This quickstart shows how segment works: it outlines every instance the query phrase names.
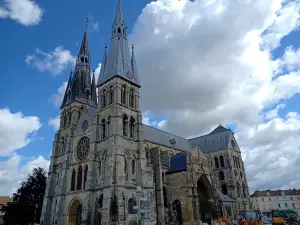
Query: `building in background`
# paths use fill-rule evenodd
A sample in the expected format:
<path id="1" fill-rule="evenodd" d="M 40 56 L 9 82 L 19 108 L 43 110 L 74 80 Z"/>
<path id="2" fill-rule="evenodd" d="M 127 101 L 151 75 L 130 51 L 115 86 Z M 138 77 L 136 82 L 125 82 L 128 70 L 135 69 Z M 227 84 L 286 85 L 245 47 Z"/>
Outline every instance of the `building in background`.
<path id="1" fill-rule="evenodd" d="M 246 176 L 240 150 L 231 130 L 219 126 L 209 134 L 192 139 L 188 139 L 160 130 L 142 124 L 142 115 L 140 107 L 140 82 L 133 48 L 129 51 L 125 24 L 119 0 L 111 32 L 111 41 L 109 49 L 105 49 L 98 81 L 96 84 L 94 73 L 91 80 L 90 59 L 88 43 L 88 33 L 86 28 L 74 71 L 70 76 L 61 107 L 60 128 L 55 136 L 41 218 L 41 225 L 77 225 L 136 224 L 154 225 L 158 220 L 162 224 L 174 222 L 178 224 L 198 224 L 211 221 L 223 215 L 232 215 L 250 207 L 250 201 Z"/>
<path id="2" fill-rule="evenodd" d="M 3 206 L 7 205 L 7 203 L 11 201 L 10 196 L 0 196 L 0 225 L 3 224 L 3 220 L 4 212 L 3 214 L 1 210 Z"/>
<path id="3" fill-rule="evenodd" d="M 257 210 L 261 211 L 263 213 L 268 216 L 270 216 L 272 210 L 292 210 L 297 211 L 299 216 L 300 214 L 300 190 L 292 189 L 288 189 L 290 190 L 273 190 L 256 191 L 251 195 L 251 199 L 252 207 Z"/>

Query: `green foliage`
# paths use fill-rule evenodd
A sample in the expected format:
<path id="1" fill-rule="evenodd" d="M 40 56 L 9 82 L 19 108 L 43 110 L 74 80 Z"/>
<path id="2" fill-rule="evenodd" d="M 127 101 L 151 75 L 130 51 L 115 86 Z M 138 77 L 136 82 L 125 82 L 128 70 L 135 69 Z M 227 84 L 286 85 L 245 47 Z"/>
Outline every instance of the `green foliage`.
<path id="1" fill-rule="evenodd" d="M 8 225 L 12 225 L 16 224 L 25 225 L 34 223 L 39 223 L 46 186 L 46 175 L 45 170 L 40 167 L 33 169 L 32 174 L 28 176 L 27 180 L 21 183 L 21 187 L 17 191 L 17 192 L 13 194 L 13 201 L 6 206 L 1 209 L 4 214 L 4 223 Z"/>

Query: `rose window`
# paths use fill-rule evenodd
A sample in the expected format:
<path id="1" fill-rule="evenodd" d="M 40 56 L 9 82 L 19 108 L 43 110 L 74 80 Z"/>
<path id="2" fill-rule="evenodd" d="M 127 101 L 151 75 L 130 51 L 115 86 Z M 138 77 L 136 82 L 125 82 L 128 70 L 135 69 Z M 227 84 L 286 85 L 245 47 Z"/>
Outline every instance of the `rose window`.
<path id="1" fill-rule="evenodd" d="M 87 158 L 89 152 L 90 146 L 89 139 L 88 137 L 85 137 L 81 138 L 78 144 L 77 149 L 77 156 L 79 160 L 83 160 Z"/>

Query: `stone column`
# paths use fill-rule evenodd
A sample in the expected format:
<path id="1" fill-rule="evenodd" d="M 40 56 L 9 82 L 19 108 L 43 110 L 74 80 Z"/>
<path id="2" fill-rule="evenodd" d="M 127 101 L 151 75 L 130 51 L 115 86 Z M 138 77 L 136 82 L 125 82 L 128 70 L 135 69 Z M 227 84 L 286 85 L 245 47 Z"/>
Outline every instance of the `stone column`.
<path id="1" fill-rule="evenodd" d="M 155 183 L 156 199 L 157 217 L 161 224 L 165 224 L 164 211 L 163 191 L 162 172 L 162 168 L 160 158 L 160 149 L 157 147 L 156 147 L 151 150 L 152 151 L 154 156 L 155 172 Z"/>

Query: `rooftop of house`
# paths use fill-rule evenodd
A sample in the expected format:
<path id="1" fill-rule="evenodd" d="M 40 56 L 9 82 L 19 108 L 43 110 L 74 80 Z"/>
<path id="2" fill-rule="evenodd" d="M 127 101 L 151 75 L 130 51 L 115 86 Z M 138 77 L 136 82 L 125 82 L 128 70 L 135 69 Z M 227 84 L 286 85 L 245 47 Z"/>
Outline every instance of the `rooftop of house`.
<path id="1" fill-rule="evenodd" d="M 10 203 L 11 199 L 10 196 L 0 196 L 0 205 L 6 205 L 9 201 Z"/>
<path id="2" fill-rule="evenodd" d="M 289 196 L 300 195 L 300 189 L 296 189 L 282 190 L 278 189 L 280 190 L 265 190 L 261 191 L 257 190 L 250 196 L 253 197 L 261 197 L 278 196 Z"/>

